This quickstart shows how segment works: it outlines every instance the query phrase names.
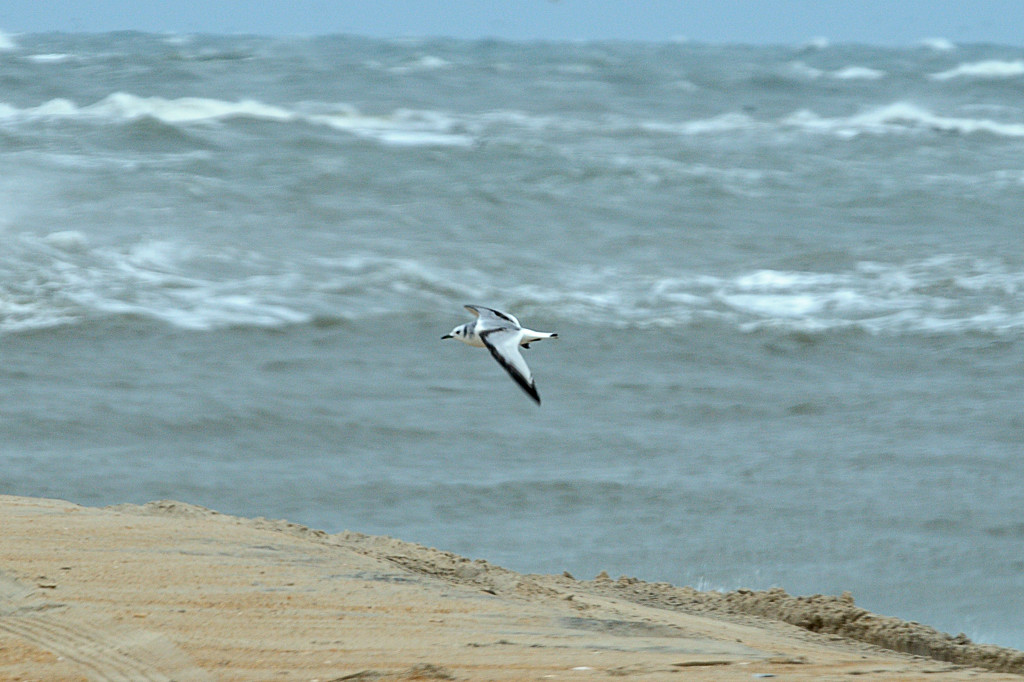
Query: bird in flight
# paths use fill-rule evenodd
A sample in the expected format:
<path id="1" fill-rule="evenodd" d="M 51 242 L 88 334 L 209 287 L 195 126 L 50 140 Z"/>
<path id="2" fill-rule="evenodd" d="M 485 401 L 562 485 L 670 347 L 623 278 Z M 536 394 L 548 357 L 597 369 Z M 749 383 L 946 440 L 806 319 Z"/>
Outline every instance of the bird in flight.
<path id="1" fill-rule="evenodd" d="M 456 327 L 441 339 L 455 338 L 471 346 L 487 348 L 495 359 L 527 394 L 539 405 L 541 401 L 530 370 L 520 353 L 519 347 L 529 348 L 529 344 L 542 339 L 557 338 L 557 333 L 536 331 L 522 327 L 517 318 L 510 314 L 481 306 L 468 305 L 464 307 L 476 316 L 475 320 Z"/>

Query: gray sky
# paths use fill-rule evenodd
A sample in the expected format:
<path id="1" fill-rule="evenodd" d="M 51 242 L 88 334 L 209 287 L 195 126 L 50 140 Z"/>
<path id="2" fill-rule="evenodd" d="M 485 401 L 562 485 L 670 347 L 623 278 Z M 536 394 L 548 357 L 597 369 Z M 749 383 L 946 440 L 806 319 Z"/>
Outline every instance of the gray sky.
<path id="1" fill-rule="evenodd" d="M 290 0 L 283 2 L 247 0 L 208 0 L 201 2 L 138 0 L 0 0 L 0 30 L 9 33 L 57 31 L 94 32 L 117 30 L 182 33 L 251 33 L 273 35 L 348 33 L 379 37 L 448 36 L 463 38 L 672 40 L 687 39 L 704 42 L 727 42 L 800 44 L 819 37 L 834 43 L 855 42 L 888 45 L 913 44 L 928 38 L 945 38 L 955 43 L 987 42 L 1024 46 L 1024 0 L 429 0 Z"/>

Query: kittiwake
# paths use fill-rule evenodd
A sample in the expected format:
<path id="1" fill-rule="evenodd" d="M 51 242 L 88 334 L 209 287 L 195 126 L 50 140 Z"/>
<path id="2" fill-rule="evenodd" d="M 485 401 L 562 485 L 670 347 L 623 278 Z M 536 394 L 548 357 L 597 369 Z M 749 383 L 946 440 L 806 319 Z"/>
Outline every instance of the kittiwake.
<path id="1" fill-rule="evenodd" d="M 536 331 L 522 327 L 517 318 L 510 314 L 481 306 L 468 305 L 464 307 L 476 316 L 475 320 L 456 327 L 441 339 L 455 338 L 471 346 L 487 348 L 495 359 L 528 395 L 540 405 L 541 401 L 530 370 L 519 352 L 519 347 L 528 348 L 530 343 L 543 339 L 557 338 L 557 333 Z"/>

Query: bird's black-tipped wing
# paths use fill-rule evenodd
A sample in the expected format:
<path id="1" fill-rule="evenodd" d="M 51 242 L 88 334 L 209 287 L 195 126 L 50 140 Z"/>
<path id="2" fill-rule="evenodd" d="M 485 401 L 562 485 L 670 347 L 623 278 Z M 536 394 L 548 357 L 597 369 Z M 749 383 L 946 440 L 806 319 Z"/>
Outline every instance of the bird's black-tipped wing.
<path id="1" fill-rule="evenodd" d="M 519 352 L 519 344 L 520 334 L 518 330 L 509 328 L 500 328 L 486 331 L 481 334 L 482 341 L 495 359 L 527 394 L 539 405 L 541 401 L 534 382 L 531 371 Z"/>
<path id="2" fill-rule="evenodd" d="M 501 327 L 510 323 L 518 328 L 522 326 L 515 316 L 504 312 L 482 306 L 472 305 L 465 305 L 464 307 L 476 316 L 481 317 L 486 324 Z"/>

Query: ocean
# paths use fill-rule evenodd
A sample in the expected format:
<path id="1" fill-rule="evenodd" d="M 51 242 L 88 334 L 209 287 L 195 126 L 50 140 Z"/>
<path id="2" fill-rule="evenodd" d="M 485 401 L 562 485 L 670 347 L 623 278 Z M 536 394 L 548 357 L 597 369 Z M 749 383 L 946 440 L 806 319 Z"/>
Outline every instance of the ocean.
<path id="1" fill-rule="evenodd" d="M 707 589 L 782 587 L 793 594 L 852 592 L 860 606 L 990 643 L 1024 647 L 1024 48 L 931 41 L 896 49 L 849 45 L 734 46 L 693 43 L 547 42 L 114 34 L 0 35 L 0 492 L 101 505 L 172 498 L 239 515 L 283 518 L 324 530 L 390 535 L 528 572 L 626 575 Z M 527 326 L 560 334 L 525 351 L 543 401 L 538 408 L 484 351 L 439 338 L 468 317 L 464 303 L 507 309 Z"/>

